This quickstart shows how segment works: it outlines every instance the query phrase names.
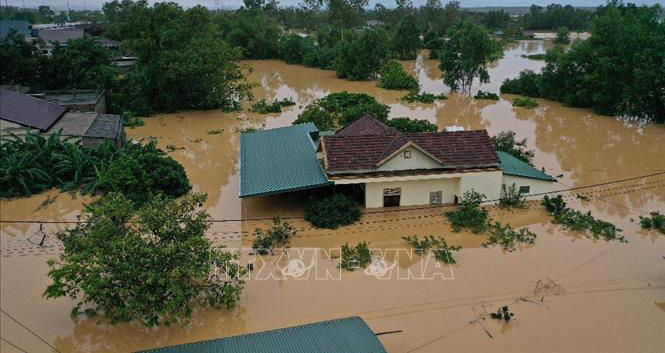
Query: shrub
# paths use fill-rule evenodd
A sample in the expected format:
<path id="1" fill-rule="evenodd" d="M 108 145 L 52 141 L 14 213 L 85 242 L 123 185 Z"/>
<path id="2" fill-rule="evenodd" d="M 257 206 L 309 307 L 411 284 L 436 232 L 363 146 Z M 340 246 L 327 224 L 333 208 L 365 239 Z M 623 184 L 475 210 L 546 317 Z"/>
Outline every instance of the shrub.
<path id="1" fill-rule="evenodd" d="M 557 34 L 555 39 L 554 42 L 558 44 L 569 44 L 570 42 L 570 31 L 567 27 L 563 26 L 564 27 L 559 27 L 557 30 Z"/>
<path id="2" fill-rule="evenodd" d="M 425 103 L 427 104 L 434 103 L 435 100 L 444 100 L 448 98 L 445 94 L 435 95 L 431 93 L 419 93 L 415 91 L 411 91 L 405 96 L 402 99 L 410 103 L 417 102 Z"/>
<path id="3" fill-rule="evenodd" d="M 341 226 L 351 224 L 359 220 L 361 216 L 360 210 L 354 201 L 350 198 L 342 194 L 336 193 L 324 199 L 312 203 L 305 209 L 305 220 L 310 221 L 316 228 L 324 228 L 335 229 Z"/>
<path id="4" fill-rule="evenodd" d="M 512 228 L 510 224 L 502 225 L 498 222 L 495 222 L 489 229 L 489 237 L 487 242 L 482 245 L 485 247 L 496 244 L 501 245 L 504 250 L 511 252 L 515 250 L 518 243 L 533 244 L 535 243 L 536 234 L 532 232 L 527 228 L 523 228 L 517 231 Z"/>
<path id="5" fill-rule="evenodd" d="M 512 131 L 500 131 L 497 135 L 490 138 L 491 142 L 496 150 L 505 152 L 522 161 L 531 165 L 533 165 L 532 160 L 534 156 L 534 152 L 527 149 L 527 140 L 526 138 L 520 141 L 515 139 L 515 133 Z"/>
<path id="6" fill-rule="evenodd" d="M 640 222 L 642 228 L 659 230 L 661 233 L 665 234 L 665 215 L 661 214 L 657 211 L 650 213 L 650 217 L 644 217 L 640 216 Z"/>
<path id="7" fill-rule="evenodd" d="M 104 192 L 121 192 L 128 198 L 139 205 L 149 200 L 152 195 L 161 194 L 168 197 L 179 197 L 190 191 L 191 187 L 183 166 L 156 147 L 156 141 L 154 140 L 144 145 L 130 143 L 126 145 L 118 156 L 109 163 L 107 168 L 99 173 L 97 190 Z"/>
<path id="8" fill-rule="evenodd" d="M 512 105 L 515 106 L 519 107 L 532 108 L 538 106 L 538 102 L 535 99 L 527 97 L 517 97 L 513 100 Z"/>
<path id="9" fill-rule="evenodd" d="M 287 64 L 303 64 L 303 56 L 306 39 L 300 36 L 295 34 L 285 35 L 280 38 L 278 44 L 278 53 L 279 57 L 283 59 Z"/>
<path id="10" fill-rule="evenodd" d="M 376 86 L 390 90 L 400 90 L 419 91 L 420 86 L 416 78 L 407 73 L 399 62 L 392 60 L 391 59 L 383 68 L 380 73 L 380 77 Z"/>
<path id="11" fill-rule="evenodd" d="M 590 233 L 593 238 L 597 239 L 601 237 L 606 240 L 618 240 L 622 242 L 628 242 L 623 236 L 619 234 L 622 230 L 611 223 L 597 219 L 592 216 L 590 211 L 586 213 L 580 211 L 567 208 L 562 196 L 560 194 L 555 198 L 550 198 L 546 195 L 543 200 L 542 203 L 553 218 L 553 223 L 562 225 L 566 229 L 583 232 L 586 234 Z"/>
<path id="12" fill-rule="evenodd" d="M 386 121 L 390 110 L 389 106 L 378 103 L 375 98 L 366 94 L 359 93 L 339 92 L 337 93 L 332 93 L 308 105 L 303 112 L 299 115 L 294 124 L 299 124 L 309 122 L 313 122 L 320 131 L 330 130 L 334 130 L 349 124 L 365 115 L 371 115 L 382 121 Z"/>
<path id="13" fill-rule="evenodd" d="M 474 96 L 474 99 L 479 99 L 494 100 L 498 101 L 499 100 L 499 96 L 497 94 L 488 92 L 481 91 L 477 91 L 479 92 Z"/>
<path id="14" fill-rule="evenodd" d="M 521 72 L 517 78 L 504 80 L 500 88 L 500 92 L 503 93 L 517 94 L 532 97 L 542 97 L 542 75 L 529 70 L 526 70 Z"/>
<path id="15" fill-rule="evenodd" d="M 510 310 L 508 306 L 503 306 L 494 313 L 490 313 L 490 318 L 498 320 L 502 320 L 507 322 L 511 320 L 514 315 L 514 313 L 510 312 Z"/>
<path id="16" fill-rule="evenodd" d="M 401 117 L 388 120 L 387 125 L 396 129 L 403 132 L 437 132 L 437 125 L 433 124 L 428 121 L 424 119 L 412 119 L 405 117 Z"/>
<path id="17" fill-rule="evenodd" d="M 489 216 L 487 211 L 479 206 L 485 197 L 485 195 L 478 193 L 472 189 L 464 193 L 456 210 L 446 212 L 445 215 L 451 223 L 453 228 L 453 231 L 458 232 L 463 228 L 469 229 L 475 233 L 480 233 L 484 231 L 488 228 L 488 220 Z"/>
<path id="18" fill-rule="evenodd" d="M 534 60 L 544 61 L 546 57 L 546 54 L 536 54 L 524 55 L 525 54 L 521 55 L 521 57 L 529 59 Z"/>
<path id="19" fill-rule="evenodd" d="M 445 239 L 441 237 L 436 237 L 429 235 L 420 240 L 415 236 L 406 236 L 401 238 L 409 243 L 415 250 L 417 254 L 422 255 L 431 250 L 434 255 L 436 260 L 442 262 L 449 264 L 455 264 L 456 260 L 454 259 L 453 252 L 459 251 L 462 247 L 456 246 L 448 245 Z"/>
<path id="20" fill-rule="evenodd" d="M 272 225 L 265 231 L 257 227 L 254 232 L 255 239 L 252 246 L 255 252 L 262 255 L 268 254 L 272 254 L 275 249 L 288 247 L 291 238 L 296 234 L 296 230 L 286 221 L 282 222 L 279 216 L 275 216 L 272 221 Z"/>
<path id="21" fill-rule="evenodd" d="M 348 244 L 342 245 L 341 250 L 341 256 L 340 267 L 347 270 L 352 271 L 359 267 L 365 267 L 370 264 L 372 260 L 371 253 L 368 247 L 369 243 L 364 241 L 355 245 L 355 247 Z"/>
<path id="22" fill-rule="evenodd" d="M 525 198 L 514 183 L 508 187 L 504 184 L 502 186 L 502 194 L 499 203 L 500 207 L 508 209 L 515 208 L 522 208 L 526 207 L 526 202 Z"/>
<path id="23" fill-rule="evenodd" d="M 283 107 L 295 105 L 295 102 L 290 98 L 286 98 L 281 100 L 276 100 L 269 104 L 264 98 L 260 100 L 252 106 L 252 111 L 262 114 L 273 113 L 281 113 Z"/>
<path id="24" fill-rule="evenodd" d="M 135 116 L 134 112 L 128 111 L 123 111 L 122 116 L 124 126 L 129 128 L 133 128 L 137 127 L 144 126 L 145 123 L 143 119 L 139 117 Z"/>

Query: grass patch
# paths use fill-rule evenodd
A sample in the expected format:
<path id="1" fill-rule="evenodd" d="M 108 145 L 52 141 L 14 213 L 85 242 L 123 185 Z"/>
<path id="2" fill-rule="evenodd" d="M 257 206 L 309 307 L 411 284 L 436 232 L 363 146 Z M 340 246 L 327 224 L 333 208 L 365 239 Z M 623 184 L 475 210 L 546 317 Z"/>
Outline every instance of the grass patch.
<path id="1" fill-rule="evenodd" d="M 245 127 L 247 128 L 242 128 L 238 129 L 238 128 L 234 131 L 237 133 L 242 133 L 240 134 L 246 133 L 250 133 L 262 131 L 264 130 L 262 128 L 250 127 Z"/>
<path id="2" fill-rule="evenodd" d="M 528 108 L 533 108 L 537 106 L 538 106 L 538 102 L 534 99 L 529 97 L 517 97 L 512 101 L 512 106 Z"/>
<path id="3" fill-rule="evenodd" d="M 650 213 L 650 217 L 644 217 L 640 216 L 640 223 L 642 228 L 649 229 L 655 229 L 659 231 L 665 235 L 665 215 L 661 214 L 657 211 Z"/>
<path id="4" fill-rule="evenodd" d="M 454 232 L 458 232 L 463 229 L 468 229 L 475 233 L 481 233 L 488 229 L 488 222 L 489 216 L 487 210 L 483 209 L 480 205 L 485 197 L 486 196 L 471 189 L 463 194 L 456 210 L 446 212 L 445 215 L 451 223 Z"/>
<path id="5" fill-rule="evenodd" d="M 568 208 L 561 194 L 555 198 L 551 198 L 546 195 L 543 200 L 542 203 L 553 218 L 552 222 L 561 225 L 565 228 L 570 230 L 582 232 L 596 239 L 602 238 L 607 241 L 616 240 L 623 242 L 627 242 L 626 238 L 619 234 L 622 230 L 611 223 L 597 219 L 592 216 L 590 211 L 586 213 Z"/>
<path id="6" fill-rule="evenodd" d="M 281 113 L 283 107 L 295 105 L 295 102 L 290 98 L 286 98 L 281 100 L 276 100 L 271 103 L 267 103 L 266 99 L 262 99 L 253 104 L 251 110 L 258 113 L 262 114 L 275 113 Z"/>
<path id="7" fill-rule="evenodd" d="M 411 91 L 401 99 L 410 103 L 416 102 L 425 103 L 434 103 L 435 100 L 444 100 L 448 98 L 445 94 L 436 95 L 431 93 L 419 93 L 416 91 Z"/>
<path id="8" fill-rule="evenodd" d="M 455 264 L 456 260 L 454 259 L 453 252 L 460 251 L 461 247 L 447 244 L 446 240 L 440 237 L 436 237 L 429 235 L 419 239 L 415 236 L 406 236 L 401 238 L 409 243 L 415 250 L 418 255 L 425 255 L 428 251 L 432 251 L 437 261 L 449 264 Z"/>
<path id="9" fill-rule="evenodd" d="M 210 129 L 212 130 L 207 130 L 207 134 L 210 135 L 216 135 L 220 134 L 224 132 L 224 129 Z"/>
<path id="10" fill-rule="evenodd" d="M 361 215 L 360 209 L 352 199 L 342 194 L 336 193 L 324 199 L 313 202 L 306 208 L 304 218 L 318 228 L 322 228 L 335 229 L 341 226 L 352 224 L 360 219 Z"/>
<path id="11" fill-rule="evenodd" d="M 372 259 L 370 250 L 369 249 L 369 243 L 365 241 L 359 243 L 354 246 L 347 244 L 342 245 L 341 250 L 341 254 L 340 267 L 347 270 L 352 271 L 360 267 L 364 268 L 371 263 Z"/>
<path id="12" fill-rule="evenodd" d="M 527 228 L 523 228 L 518 231 L 514 230 L 510 224 L 502 225 L 498 222 L 496 222 L 489 227 L 489 237 L 487 242 L 483 244 L 483 247 L 487 247 L 496 244 L 501 245 L 504 250 L 511 252 L 515 250 L 520 243 L 527 244 L 535 244 L 536 234 L 532 232 Z"/>
<path id="13" fill-rule="evenodd" d="M 478 99 L 493 100 L 497 101 L 499 100 L 499 96 L 497 94 L 489 92 L 479 91 L 478 92 L 474 97 L 474 99 Z"/>
<path id="14" fill-rule="evenodd" d="M 296 233 L 295 228 L 285 221 L 282 221 L 279 216 L 275 216 L 272 221 L 272 225 L 267 230 L 263 230 L 257 227 L 254 232 L 255 238 L 252 247 L 255 252 L 261 255 L 272 254 L 275 249 L 288 247 L 290 240 Z"/>

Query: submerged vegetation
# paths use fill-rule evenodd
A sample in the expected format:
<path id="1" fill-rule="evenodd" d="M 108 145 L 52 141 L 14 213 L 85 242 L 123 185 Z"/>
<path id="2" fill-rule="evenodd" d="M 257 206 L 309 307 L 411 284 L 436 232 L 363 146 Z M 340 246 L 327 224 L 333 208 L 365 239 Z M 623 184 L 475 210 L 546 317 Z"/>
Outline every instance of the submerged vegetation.
<path id="1" fill-rule="evenodd" d="M 381 70 L 379 79 L 377 83 L 378 87 L 391 90 L 402 90 L 417 91 L 421 88 L 417 79 L 406 72 L 399 62 L 391 60 Z"/>
<path id="2" fill-rule="evenodd" d="M 538 102 L 534 99 L 529 97 L 517 97 L 513 99 L 512 105 L 517 107 L 532 108 L 538 106 Z"/>
<path id="3" fill-rule="evenodd" d="M 420 239 L 415 236 L 406 236 L 401 238 L 414 248 L 416 253 L 420 255 L 426 255 L 427 252 L 431 251 L 434 255 L 437 261 L 449 264 L 455 264 L 456 262 L 452 252 L 460 251 L 461 247 L 447 244 L 446 240 L 441 237 L 435 237 L 431 235 L 427 235 Z"/>
<path id="4" fill-rule="evenodd" d="M 489 236 L 487 242 L 482 245 L 486 247 L 497 244 L 501 246 L 505 250 L 511 252 L 515 250 L 518 244 L 535 244 L 536 234 L 532 232 L 527 228 L 523 228 L 519 230 L 514 230 L 510 224 L 503 225 L 498 222 L 496 222 L 489 227 Z"/>
<path id="5" fill-rule="evenodd" d="M 4 141 L 0 146 L 0 196 L 5 197 L 27 196 L 54 188 L 59 188 L 65 191 L 78 190 L 85 193 L 106 192 L 121 192 L 129 199 L 139 204 L 145 202 L 151 195 L 160 194 L 170 197 L 176 197 L 186 194 L 191 188 L 183 166 L 157 148 L 155 140 L 145 144 L 127 142 L 119 149 L 106 142 L 95 149 L 86 147 L 56 133 L 47 138 L 30 132 L 22 138 L 15 136 Z"/>
<path id="6" fill-rule="evenodd" d="M 281 100 L 276 100 L 269 104 L 264 98 L 258 101 L 252 105 L 252 111 L 262 114 L 273 113 L 281 113 L 283 107 L 295 105 L 295 102 L 290 98 L 285 98 Z"/>
<path id="7" fill-rule="evenodd" d="M 73 316 L 83 313 L 90 315 L 102 314 L 112 322 L 136 321 L 148 327 L 174 323 L 186 324 L 195 307 L 232 308 L 239 302 L 243 284 L 243 269 L 236 263 L 237 257 L 214 246 L 204 235 L 210 227 L 210 216 L 200 208 L 206 198 L 205 194 L 191 194 L 178 200 L 157 196 L 139 208 L 121 193 L 112 192 L 86 207 L 87 221 L 59 232 L 56 236 L 64 244 L 64 249 L 57 260 L 49 260 L 50 271 L 48 275 L 52 281 L 43 293 L 46 298 L 72 298 L 77 302 L 72 311 Z"/>
<path id="8" fill-rule="evenodd" d="M 502 193 L 499 202 L 500 207 L 507 209 L 518 208 L 522 208 L 526 207 L 526 201 L 524 195 L 520 192 L 515 183 L 507 187 L 504 183 L 502 186 Z"/>
<path id="9" fill-rule="evenodd" d="M 361 216 L 361 212 L 355 201 L 351 198 L 339 193 L 335 193 L 326 198 L 312 202 L 305 210 L 305 214 L 304 218 L 318 228 L 323 228 L 336 229 L 341 226 L 352 224 L 359 220 Z"/>
<path id="10" fill-rule="evenodd" d="M 491 313 L 490 314 L 490 318 L 507 322 L 511 321 L 514 315 L 510 310 L 508 306 L 504 306 L 500 308 L 495 312 Z"/>
<path id="11" fill-rule="evenodd" d="M 295 228 L 285 221 L 282 221 L 279 216 L 275 216 L 272 221 L 272 225 L 267 229 L 265 230 L 258 228 L 255 229 L 254 234 L 255 238 L 252 245 L 253 250 L 260 255 L 272 254 L 276 249 L 285 248 L 289 246 L 290 239 L 296 234 Z"/>
<path id="12" fill-rule="evenodd" d="M 499 96 L 497 94 L 489 92 L 485 92 L 481 90 L 477 92 L 477 93 L 474 97 L 474 99 L 478 99 L 493 100 L 497 101 L 499 100 Z"/>
<path id="13" fill-rule="evenodd" d="M 553 218 L 553 223 L 562 225 L 565 229 L 582 232 L 585 234 L 589 234 L 595 239 L 603 238 L 607 241 L 612 240 L 617 240 L 623 242 L 628 242 L 623 235 L 619 234 L 622 230 L 611 223 L 597 219 L 592 216 L 590 211 L 586 213 L 568 208 L 561 194 L 554 198 L 545 195 L 542 203 Z"/>
<path id="14" fill-rule="evenodd" d="M 353 271 L 357 268 L 362 268 L 366 267 L 372 262 L 372 258 L 368 242 L 363 241 L 359 243 L 354 246 L 349 245 L 348 243 L 342 245 L 341 250 L 341 254 L 340 267 L 349 271 Z"/>
<path id="15" fill-rule="evenodd" d="M 640 216 L 640 223 L 642 228 L 649 229 L 655 229 L 659 231 L 665 235 L 665 215 L 664 215 L 657 211 L 653 211 L 655 212 L 651 212 L 649 217 L 644 217 Z"/>
<path id="16" fill-rule="evenodd" d="M 427 92 L 420 93 L 416 91 L 411 91 L 405 96 L 401 99 L 410 103 L 417 102 L 429 104 L 433 103 L 437 100 L 444 100 L 448 98 L 445 94 L 441 94 L 437 95 L 430 93 L 425 93 Z"/>
<path id="17" fill-rule="evenodd" d="M 445 215 L 451 223 L 453 231 L 458 232 L 463 229 L 468 229 L 475 233 L 481 233 L 488 229 L 488 224 L 489 216 L 488 211 L 480 206 L 485 196 L 473 190 L 466 191 L 462 196 L 457 209 L 445 212 Z"/>
<path id="18" fill-rule="evenodd" d="M 387 120 L 390 107 L 386 105 L 378 103 L 375 98 L 369 95 L 360 93 L 351 93 L 345 92 L 332 93 L 308 105 L 303 112 L 299 115 L 294 124 L 300 124 L 310 122 L 314 123 L 320 131 L 327 131 L 336 130 L 351 123 L 365 115 L 370 115 L 384 122 Z"/>

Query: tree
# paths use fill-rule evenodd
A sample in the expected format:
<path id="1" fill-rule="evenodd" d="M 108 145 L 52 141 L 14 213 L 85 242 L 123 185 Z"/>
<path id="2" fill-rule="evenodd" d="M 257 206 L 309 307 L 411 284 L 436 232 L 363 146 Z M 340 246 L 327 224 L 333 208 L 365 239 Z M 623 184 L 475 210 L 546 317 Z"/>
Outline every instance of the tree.
<path id="1" fill-rule="evenodd" d="M 566 44 L 570 43 L 570 31 L 567 27 L 563 26 L 557 29 L 557 34 L 554 42 L 558 44 Z"/>
<path id="2" fill-rule="evenodd" d="M 470 22 L 465 22 L 453 28 L 449 36 L 449 40 L 445 41 L 440 52 L 440 62 L 439 67 L 444 73 L 443 81 L 454 90 L 461 88 L 465 90 L 470 88 L 475 77 L 478 77 L 481 83 L 489 83 L 489 76 L 486 66 L 489 62 L 496 60 L 502 56 L 502 48 L 498 42 L 490 39 L 486 31 L 481 27 Z"/>
<path id="3" fill-rule="evenodd" d="M 534 157 L 534 151 L 527 148 L 527 139 L 520 140 L 516 140 L 515 136 L 517 135 L 512 131 L 501 131 L 496 135 L 491 137 L 490 139 L 496 151 L 503 151 L 528 164 L 533 165 L 532 161 Z"/>
<path id="4" fill-rule="evenodd" d="M 183 109 L 209 109 L 214 108 L 237 109 L 241 100 L 250 95 L 250 85 L 245 82 L 245 67 L 238 63 L 242 56 L 241 49 L 230 46 L 220 37 L 209 11 L 200 5 L 186 10 L 174 3 L 157 3 L 150 8 L 145 1 L 107 4 L 103 9 L 110 14 L 108 34 L 111 38 L 122 39 L 122 45 L 138 55 L 138 61 L 133 72 L 129 76 L 120 96 L 116 98 L 134 112 L 173 111 Z"/>
<path id="5" fill-rule="evenodd" d="M 418 91 L 420 87 L 418 80 L 405 71 L 401 64 L 397 61 L 391 60 L 384 67 L 381 72 L 380 77 L 377 83 L 377 86 L 385 89 L 394 90 L 401 90 Z"/>
<path id="6" fill-rule="evenodd" d="M 415 59 L 419 51 L 422 47 L 419 30 L 416 23 L 416 17 L 412 14 L 407 14 L 401 18 L 393 36 L 392 43 L 392 48 L 397 57 L 402 60 L 408 60 Z"/>
<path id="7" fill-rule="evenodd" d="M 503 28 L 509 24 L 511 20 L 509 14 L 502 9 L 498 10 L 491 10 L 483 17 L 482 22 L 486 27 L 494 30 Z"/>
<path id="8" fill-rule="evenodd" d="M 325 5 L 327 6 L 329 19 L 331 23 L 348 29 L 358 25 L 362 22 L 362 16 L 364 9 L 368 4 L 370 0 L 304 0 L 305 7 L 315 10 L 317 10 Z"/>
<path id="9" fill-rule="evenodd" d="M 210 216 L 200 208 L 207 197 L 203 194 L 193 194 L 176 201 L 157 197 L 138 209 L 121 193 L 110 193 L 86 207 L 87 221 L 72 228 L 57 233 L 57 238 L 64 244 L 64 250 L 57 261 L 49 260 L 51 284 L 45 289 L 44 296 L 48 298 L 71 297 L 78 301 L 72 311 L 72 316 L 82 312 L 89 314 L 101 313 L 113 322 L 137 321 L 146 326 L 176 323 L 186 323 L 195 306 L 201 305 L 217 308 L 232 308 L 238 303 L 244 282 L 241 278 L 245 271 L 235 262 L 237 257 L 212 245 L 205 235 L 210 226 Z"/>
<path id="10" fill-rule="evenodd" d="M 361 216 L 361 212 L 354 200 L 342 194 L 336 193 L 326 198 L 313 202 L 306 208 L 304 218 L 318 228 L 322 228 L 337 229 L 338 227 L 354 223 L 359 220 Z"/>
<path id="11" fill-rule="evenodd" d="M 114 80 L 119 73 L 117 69 L 112 63 L 112 53 L 96 39 L 89 37 L 82 38 L 68 41 L 65 46 L 56 45 L 52 53 L 51 57 L 47 60 L 42 72 L 42 83 L 49 89 L 72 88 L 100 88 L 107 87 L 110 81 Z"/>
<path id="12" fill-rule="evenodd" d="M 442 5 L 441 0 L 427 0 L 425 6 L 421 8 L 422 15 L 425 22 L 425 28 L 424 32 L 436 31 L 439 30 L 437 24 L 442 15 L 442 11 L 443 9 Z"/>
<path id="13" fill-rule="evenodd" d="M 243 49 L 242 53 L 244 58 L 253 59 L 268 59 L 278 57 L 278 42 L 282 32 L 274 18 L 267 16 L 265 12 L 259 8 L 252 8 L 249 10 L 242 9 L 235 12 L 225 12 L 215 18 L 215 22 L 219 24 L 224 37 L 229 44 L 234 47 L 239 47 Z"/>
<path id="14" fill-rule="evenodd" d="M 364 30 L 359 34 L 354 31 L 345 31 L 342 39 L 337 44 L 336 49 L 337 55 L 335 61 L 335 67 L 338 77 L 353 80 L 366 80 L 373 79 L 382 68 L 389 57 L 389 41 L 388 34 L 382 28 L 371 28 Z"/>
<path id="15" fill-rule="evenodd" d="M 396 129 L 403 132 L 437 132 L 437 125 L 431 123 L 427 120 L 423 119 L 411 119 L 407 117 L 401 117 L 397 118 L 394 118 L 387 121 L 387 125 Z"/>
<path id="16" fill-rule="evenodd" d="M 355 121 L 365 115 L 370 115 L 382 121 L 386 121 L 390 110 L 389 106 L 378 103 L 375 98 L 366 94 L 359 93 L 339 92 L 330 94 L 325 97 L 315 101 L 306 107 L 304 111 L 300 114 L 294 124 L 300 124 L 308 122 L 312 122 L 317 126 L 320 131 L 327 131 L 336 130 Z"/>
<path id="17" fill-rule="evenodd" d="M 0 81 L 4 84 L 12 84 L 31 85 L 38 82 L 41 72 L 42 66 L 46 58 L 42 55 L 36 42 L 26 41 L 24 37 L 14 30 L 11 30 L 5 38 L 0 39 L 0 62 L 3 62 L 0 66 Z"/>

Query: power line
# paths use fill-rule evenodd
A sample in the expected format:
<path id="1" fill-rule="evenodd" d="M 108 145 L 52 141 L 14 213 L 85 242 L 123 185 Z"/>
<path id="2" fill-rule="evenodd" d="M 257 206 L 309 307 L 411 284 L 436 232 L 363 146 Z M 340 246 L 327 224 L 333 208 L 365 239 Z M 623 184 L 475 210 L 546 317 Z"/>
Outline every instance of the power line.
<path id="1" fill-rule="evenodd" d="M 1 340 L 5 342 L 18 350 L 22 352 L 26 353 L 28 352 L 10 341 L 2 337 L 0 337 L 0 341 Z"/>
<path id="2" fill-rule="evenodd" d="M 665 171 L 660 172 L 611 181 L 576 187 L 571 187 L 566 189 L 523 195 L 527 197 L 541 196 L 566 192 L 608 185 L 650 177 L 665 174 Z M 447 205 L 426 205 L 404 209 L 397 209 L 373 211 L 365 211 L 361 213 L 366 215 L 387 213 L 439 208 L 445 207 Z M 33 223 L 56 224 L 78 224 L 87 223 L 87 221 L 49 221 L 31 220 L 0 220 L 0 223 Z M 258 218 L 234 219 L 210 219 L 210 223 L 242 222 L 245 221 L 261 221 L 272 220 L 274 217 L 256 217 Z M 304 216 L 285 216 L 280 219 L 304 219 Z M 500 199 L 484 200 L 482 203 L 494 203 L 500 201 Z"/>
<path id="3" fill-rule="evenodd" d="M 61 353 L 58 349 L 49 343 L 44 339 L 33 331 L 31 330 L 16 319 L 5 311 L 3 310 L 5 309 L 0 309 L 0 311 L 20 326 L 29 332 L 40 340 L 47 345 L 53 350 L 56 352 Z"/>

